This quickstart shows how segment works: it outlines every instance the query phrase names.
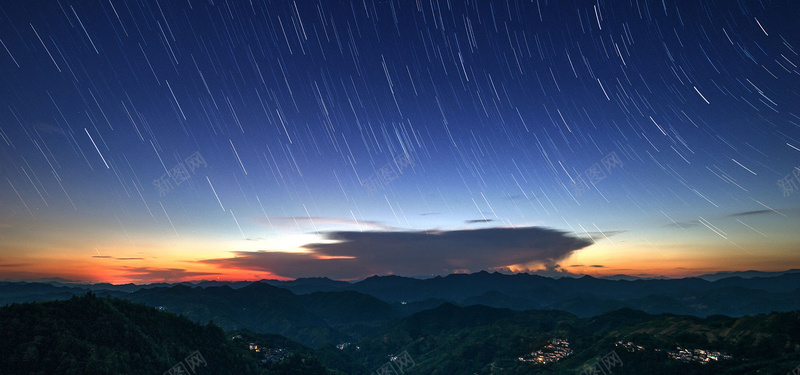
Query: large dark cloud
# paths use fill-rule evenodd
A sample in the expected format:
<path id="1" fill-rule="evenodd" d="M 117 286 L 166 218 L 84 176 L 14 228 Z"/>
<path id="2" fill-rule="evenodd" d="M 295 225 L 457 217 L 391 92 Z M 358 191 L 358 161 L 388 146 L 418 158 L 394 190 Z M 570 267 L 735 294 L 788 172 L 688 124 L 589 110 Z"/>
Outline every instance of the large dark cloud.
<path id="1" fill-rule="evenodd" d="M 324 276 L 340 279 L 354 279 L 376 274 L 427 275 L 467 271 L 472 272 L 520 264 L 555 264 L 577 250 L 593 244 L 591 240 L 574 237 L 564 232 L 538 227 L 519 228 L 491 228 L 471 230 L 439 231 L 382 231 L 364 232 L 342 231 L 326 233 L 326 238 L 337 242 L 329 243 L 315 243 L 304 245 L 308 253 L 292 253 L 268 251 L 248 252 L 242 251 L 234 252 L 234 258 L 211 259 L 200 262 L 224 267 L 265 271 L 288 277 L 301 277 Z"/>

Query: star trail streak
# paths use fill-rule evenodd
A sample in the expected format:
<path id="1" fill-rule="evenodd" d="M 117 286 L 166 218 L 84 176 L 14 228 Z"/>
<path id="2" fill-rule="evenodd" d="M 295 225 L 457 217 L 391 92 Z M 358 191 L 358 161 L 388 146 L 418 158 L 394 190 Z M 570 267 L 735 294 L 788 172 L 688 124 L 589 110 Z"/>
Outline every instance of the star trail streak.
<path id="1" fill-rule="evenodd" d="M 800 8 L 792 1 L 548 1 L 332 0 L 284 1 L 164 0 L 43 1 L 8 0 L 0 4 L 0 98 L 0 178 L 0 279 L 59 278 L 117 283 L 189 280 L 212 277 L 247 280 L 315 276 L 355 279 L 377 274 L 420 276 L 487 270 L 599 275 L 684 276 L 727 270 L 781 270 L 800 267 L 800 209 L 800 55 Z M 95 257 L 98 247 L 109 257 Z"/>

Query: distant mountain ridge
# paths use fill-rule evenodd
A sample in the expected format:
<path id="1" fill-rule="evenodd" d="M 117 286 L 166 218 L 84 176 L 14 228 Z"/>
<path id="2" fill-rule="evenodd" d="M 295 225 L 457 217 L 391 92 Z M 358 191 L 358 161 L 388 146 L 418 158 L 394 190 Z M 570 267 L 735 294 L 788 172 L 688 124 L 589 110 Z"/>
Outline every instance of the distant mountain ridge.
<path id="1" fill-rule="evenodd" d="M 118 297 L 183 315 L 202 323 L 213 321 L 225 330 L 246 329 L 256 332 L 271 332 L 281 334 L 308 345 L 353 340 L 368 334 L 374 328 L 403 317 L 447 303 L 457 306 L 483 305 L 489 307 L 518 311 L 533 310 L 555 310 L 568 312 L 582 318 L 594 317 L 610 311 L 627 308 L 653 314 L 693 315 L 702 318 L 715 315 L 738 317 L 757 314 L 800 310 L 800 272 L 790 271 L 774 274 L 751 271 L 712 281 L 702 278 L 611 280 L 585 276 L 578 278 L 553 278 L 523 273 L 510 275 L 483 271 L 471 274 L 456 274 L 423 279 L 398 276 L 375 276 L 356 282 L 337 281 L 325 278 L 308 278 L 289 281 L 235 282 L 230 283 L 214 281 L 195 283 L 136 285 L 118 285 L 102 284 L 69 286 L 59 283 L 0 282 L 0 306 L 16 302 L 62 300 L 92 291 L 99 296 Z"/>
<path id="2" fill-rule="evenodd" d="M 702 316 L 719 314 L 733 316 L 775 311 L 791 311 L 800 308 L 800 270 L 789 270 L 784 272 L 767 272 L 753 271 L 713 274 L 694 278 L 672 279 L 607 279 L 584 276 L 580 278 L 553 278 L 523 273 L 510 275 L 483 271 L 471 274 L 455 274 L 424 279 L 396 276 L 373 276 L 357 282 L 338 281 L 325 278 L 304 278 L 288 281 L 264 280 L 260 282 L 291 291 L 295 296 L 316 293 L 352 291 L 370 295 L 390 304 L 410 304 L 433 300 L 446 301 L 461 305 L 477 304 L 521 310 L 534 308 L 541 309 L 563 309 L 581 316 L 595 315 L 614 308 L 628 307 L 652 313 L 678 313 Z M 207 281 L 198 283 L 158 284 L 141 285 L 81 284 L 10 282 L 0 282 L 0 305 L 15 302 L 62 299 L 91 290 L 100 294 L 124 298 L 129 294 L 151 289 L 166 288 L 181 285 L 206 289 L 224 286 L 234 291 L 253 284 L 244 281 L 232 282 Z"/>
<path id="3" fill-rule="evenodd" d="M 92 292 L 98 296 L 117 297 L 180 315 L 201 324 L 212 322 L 228 332 L 244 329 L 251 332 L 280 334 L 311 347 L 321 348 L 321 358 L 344 356 L 357 362 L 339 363 L 341 369 L 354 366 L 372 370 L 381 366 L 387 353 L 395 353 L 403 348 L 421 363 L 412 373 L 429 373 L 440 368 L 450 369 L 441 373 L 473 373 L 486 366 L 526 371 L 515 357 L 534 350 L 552 337 L 570 338 L 573 348 L 581 353 L 553 369 L 569 370 L 592 360 L 590 354 L 607 353 L 619 337 L 646 345 L 694 345 L 699 348 L 729 347 L 740 357 L 752 356 L 750 347 L 760 347 L 757 358 L 780 359 L 769 353 L 783 352 L 781 371 L 796 360 L 785 340 L 800 330 L 800 272 L 786 272 L 772 275 L 748 272 L 711 281 L 704 278 L 611 280 L 588 276 L 556 279 L 537 275 L 482 272 L 421 279 L 398 276 L 375 276 L 353 283 L 320 278 L 310 278 L 287 281 L 219 282 L 111 286 L 107 284 L 67 285 L 56 283 L 0 282 L 0 305 L 16 302 L 62 300 Z M 664 354 L 650 353 L 648 358 L 625 359 L 649 374 L 646 363 L 660 363 L 663 374 L 686 371 L 665 364 Z M 356 343 L 362 350 L 337 350 L 333 344 Z M 468 356 L 468 361 L 454 360 Z"/>
<path id="4" fill-rule="evenodd" d="M 142 288 L 167 287 L 181 284 L 185 285 L 206 287 L 227 285 L 235 289 L 249 285 L 254 281 L 228 281 L 210 280 L 169 283 L 164 282 L 145 284 L 136 284 L 132 283 L 122 284 L 98 283 L 89 283 L 56 277 L 52 278 L 28 279 L 22 280 L 0 279 L 0 285 L 11 283 L 33 283 L 100 290 L 115 290 L 132 292 Z M 352 282 L 336 280 L 325 277 L 312 277 L 298 278 L 294 280 L 285 280 L 263 279 L 258 281 L 292 290 L 307 288 L 311 291 L 327 291 L 322 289 L 338 290 L 345 289 L 350 285 L 362 282 L 371 279 L 388 279 L 399 278 L 417 280 L 426 280 L 434 278 L 439 278 L 443 276 L 425 277 L 415 277 L 392 275 L 380 276 L 374 275 L 367 278 Z M 715 281 L 726 278 L 737 277 L 746 279 L 760 277 L 775 277 L 790 273 L 800 273 L 800 269 L 790 269 L 785 271 L 759 271 L 755 270 L 741 271 L 724 271 L 687 278 L 697 278 L 709 281 Z M 680 280 L 686 278 L 651 277 L 646 278 L 622 274 L 603 276 L 596 278 L 615 281 L 620 280 L 634 281 L 639 280 Z M 566 278 L 577 279 L 589 275 L 575 275 L 569 274 L 559 278 L 544 276 L 533 273 L 518 273 L 520 274 L 550 278 L 558 280 Z M 488 273 L 486 270 L 475 273 Z M 505 273 L 499 273 L 505 275 L 510 275 Z"/>
<path id="5" fill-rule="evenodd" d="M 800 269 L 791 269 L 786 271 L 769 272 L 752 270 L 744 271 L 725 271 L 712 274 L 708 274 L 699 276 L 697 277 L 710 281 L 715 281 L 726 278 L 733 277 L 749 278 L 762 277 L 774 277 L 789 273 L 800 273 Z"/>

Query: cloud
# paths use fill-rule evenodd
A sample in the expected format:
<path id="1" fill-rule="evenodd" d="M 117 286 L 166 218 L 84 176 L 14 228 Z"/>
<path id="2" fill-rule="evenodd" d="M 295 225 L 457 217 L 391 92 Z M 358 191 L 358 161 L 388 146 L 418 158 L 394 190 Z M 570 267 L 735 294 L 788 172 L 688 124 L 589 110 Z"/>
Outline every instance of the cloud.
<path id="1" fill-rule="evenodd" d="M 363 229 L 384 230 L 391 230 L 395 228 L 388 226 L 376 221 L 356 221 L 353 219 L 345 219 L 330 217 L 318 217 L 298 216 L 296 217 L 269 217 L 271 218 L 258 217 L 252 219 L 259 223 L 275 226 L 295 228 L 302 225 L 307 228 L 332 227 L 350 227 Z"/>
<path id="2" fill-rule="evenodd" d="M 770 209 L 761 209 L 759 210 L 753 210 L 736 212 L 719 217 L 717 218 L 735 218 L 739 217 L 761 215 L 774 213 L 782 216 L 787 217 L 786 213 L 793 216 L 799 211 L 796 209 L 781 210 L 781 211 Z M 668 227 L 679 228 L 683 229 L 701 226 L 702 224 L 700 220 L 686 220 L 684 221 L 672 222 L 665 225 Z"/>
<path id="3" fill-rule="evenodd" d="M 92 258 L 103 259 L 108 259 L 123 260 L 127 261 L 128 260 L 142 260 L 145 258 L 120 258 L 111 256 L 95 255 L 96 256 L 92 256 Z"/>
<path id="4" fill-rule="evenodd" d="M 467 224 L 486 223 L 492 222 L 496 220 L 493 219 L 474 219 L 470 220 L 466 220 L 465 223 Z"/>
<path id="5" fill-rule="evenodd" d="M 774 211 L 765 209 L 763 210 L 756 210 L 739 212 L 728 215 L 728 217 L 734 217 L 745 216 L 762 214 L 769 213 L 774 213 Z"/>
<path id="6" fill-rule="evenodd" d="M 599 231 L 585 232 L 594 240 L 599 240 L 605 238 L 611 237 L 616 235 L 628 232 L 628 230 L 616 230 L 612 231 Z"/>
<path id="7" fill-rule="evenodd" d="M 35 128 L 44 133 L 53 134 L 65 135 L 63 131 L 59 128 L 55 126 L 46 123 L 40 122 L 35 122 L 30 125 L 34 128 Z"/>
<path id="8" fill-rule="evenodd" d="M 172 268 L 129 267 L 118 267 L 117 270 L 122 271 L 118 276 L 133 280 L 145 282 L 176 282 L 183 281 L 187 278 L 199 276 L 209 276 L 220 275 L 220 273 L 210 272 L 188 272 L 184 269 Z"/>
<path id="9" fill-rule="evenodd" d="M 683 229 L 688 228 L 699 226 L 701 225 L 699 220 L 686 220 L 688 221 L 675 222 L 671 222 L 665 225 L 668 227 L 674 227 Z"/>
<path id="10" fill-rule="evenodd" d="M 536 275 L 554 278 L 569 277 L 578 277 L 581 275 L 570 272 L 559 264 L 552 262 L 544 262 L 541 266 L 545 267 L 543 268 L 522 266 L 522 267 L 517 266 L 511 267 L 502 267 L 494 270 L 500 272 L 508 272 L 512 273 L 525 272 Z"/>
<path id="11" fill-rule="evenodd" d="M 32 265 L 29 263 L 0 263 L 0 268 L 17 268 L 26 267 Z"/>
<path id="12" fill-rule="evenodd" d="M 437 231 L 382 231 L 364 232 L 342 231 L 325 233 L 326 239 L 336 241 L 332 243 L 315 243 L 304 245 L 306 253 L 294 253 L 270 251 L 236 251 L 233 258 L 208 259 L 199 262 L 222 267 L 262 271 L 293 278 L 301 277 L 324 276 L 339 279 L 353 279 L 376 275 L 396 274 L 407 275 L 439 275 L 465 270 L 471 272 L 505 267 L 510 265 L 539 263 L 551 268 L 558 267 L 556 262 L 565 258 L 575 251 L 591 245 L 591 240 L 574 237 L 564 232 L 542 227 L 508 228 L 497 227 L 471 230 Z"/>

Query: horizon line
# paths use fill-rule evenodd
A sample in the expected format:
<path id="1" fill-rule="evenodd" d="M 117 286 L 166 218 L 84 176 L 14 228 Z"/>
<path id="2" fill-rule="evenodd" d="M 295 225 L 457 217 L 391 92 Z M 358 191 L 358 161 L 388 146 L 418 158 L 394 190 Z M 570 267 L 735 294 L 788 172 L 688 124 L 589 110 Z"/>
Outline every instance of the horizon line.
<path id="1" fill-rule="evenodd" d="M 595 276 L 587 274 L 578 274 L 563 272 L 553 275 L 534 272 L 504 272 L 483 270 L 470 273 L 453 273 L 445 275 L 436 275 L 414 276 L 390 274 L 380 275 L 374 274 L 365 278 L 347 280 L 341 279 L 334 279 L 324 276 L 301 277 L 285 280 L 264 278 L 255 280 L 246 279 L 212 280 L 159 281 L 139 284 L 135 282 L 121 283 L 115 283 L 104 281 L 96 281 L 98 282 L 65 279 L 59 277 L 30 279 L 0 279 L 0 283 L 37 283 L 50 284 L 54 283 L 78 285 L 92 285 L 107 284 L 117 286 L 129 285 L 144 286 L 160 284 L 183 284 L 224 283 L 235 283 L 246 282 L 251 283 L 267 281 L 282 282 L 291 282 L 299 280 L 322 279 L 353 284 L 375 277 L 388 277 L 393 276 L 412 279 L 427 280 L 462 275 L 474 275 L 483 273 L 509 276 L 524 275 L 537 276 L 556 280 L 564 278 L 580 279 L 586 277 L 618 281 L 631 281 L 624 279 L 645 280 L 678 280 L 716 276 L 723 276 L 727 274 L 757 273 L 768 274 L 780 274 L 769 276 L 774 277 L 789 273 L 800 273 L 800 269 L 791 268 L 781 271 L 764 271 L 751 269 L 743 271 L 721 271 L 713 273 L 693 276 L 677 277 L 670 277 L 661 275 L 644 277 L 625 274 L 619 274 L 603 276 Z M 729 277 L 737 277 L 733 275 Z"/>

